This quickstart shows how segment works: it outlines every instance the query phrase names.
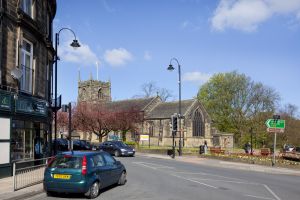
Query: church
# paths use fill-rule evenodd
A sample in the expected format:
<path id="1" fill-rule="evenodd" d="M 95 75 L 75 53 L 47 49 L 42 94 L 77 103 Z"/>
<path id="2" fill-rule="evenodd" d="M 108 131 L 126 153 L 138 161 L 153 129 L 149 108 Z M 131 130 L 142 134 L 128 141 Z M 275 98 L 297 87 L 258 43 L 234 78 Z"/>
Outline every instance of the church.
<path id="1" fill-rule="evenodd" d="M 134 141 L 138 142 L 142 145 L 161 146 L 172 146 L 172 142 L 171 117 L 174 113 L 178 113 L 178 101 L 170 102 L 163 102 L 159 96 L 149 98 L 129 99 L 117 101 L 112 101 L 111 94 L 111 81 L 106 82 L 95 80 L 91 77 L 90 80 L 81 81 L 79 76 L 78 85 L 78 103 L 83 102 L 102 102 L 115 109 L 120 108 L 123 110 L 129 110 L 133 108 L 139 110 L 143 115 L 143 122 L 137 125 L 137 131 L 127 133 L 126 138 L 127 141 Z M 212 126 L 212 121 L 209 115 L 199 100 L 195 99 L 181 100 L 181 111 L 182 115 L 181 124 L 181 135 L 183 147 L 198 147 L 206 141 L 209 146 L 220 146 L 224 148 L 233 148 L 233 135 L 229 133 L 221 133 Z M 79 138 L 91 141 L 92 142 L 98 142 L 97 136 L 93 134 L 83 133 L 77 133 Z M 119 133 L 110 133 L 104 140 L 111 140 L 121 138 Z M 178 147 L 179 141 L 179 133 L 177 133 L 175 137 L 175 142 Z"/>

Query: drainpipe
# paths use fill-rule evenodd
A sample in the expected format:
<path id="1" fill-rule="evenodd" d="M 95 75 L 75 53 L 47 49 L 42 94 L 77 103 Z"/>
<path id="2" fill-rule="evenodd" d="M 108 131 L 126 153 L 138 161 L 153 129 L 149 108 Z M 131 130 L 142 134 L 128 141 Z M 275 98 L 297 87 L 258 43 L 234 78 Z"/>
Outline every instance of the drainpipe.
<path id="1" fill-rule="evenodd" d="M 0 53 L 0 85 L 2 85 L 2 67 L 3 69 L 2 64 L 2 57 L 3 41 L 3 24 L 2 26 L 3 22 L 2 24 L 4 10 L 3 7 L 3 0 L 1 0 L 0 3 L 0 30 L 1 36 L 0 40 L 1 38 Z"/>

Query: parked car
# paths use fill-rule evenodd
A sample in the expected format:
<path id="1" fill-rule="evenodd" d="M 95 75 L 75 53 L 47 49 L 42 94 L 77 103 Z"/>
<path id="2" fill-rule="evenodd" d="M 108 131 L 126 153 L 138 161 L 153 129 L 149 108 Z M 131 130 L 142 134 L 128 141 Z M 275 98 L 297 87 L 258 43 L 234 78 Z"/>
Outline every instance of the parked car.
<path id="1" fill-rule="evenodd" d="M 124 185 L 126 182 L 126 170 L 124 166 L 120 161 L 116 161 L 111 155 L 103 151 L 74 151 L 70 152 L 65 152 L 56 156 L 56 157 L 49 161 L 44 173 L 43 187 L 49 197 L 54 193 L 84 193 L 89 198 L 95 198 L 99 195 L 99 190 L 114 184 Z"/>
<path id="2" fill-rule="evenodd" d="M 92 150 L 92 146 L 90 142 L 85 140 L 73 140 L 73 150 Z"/>
<path id="3" fill-rule="evenodd" d="M 56 148 L 57 152 L 61 152 L 68 151 L 68 142 L 70 142 L 66 139 L 62 138 L 57 138 L 56 141 Z M 53 150 L 55 145 L 55 140 L 53 138 L 52 142 L 53 146 Z"/>
<path id="4" fill-rule="evenodd" d="M 131 147 L 120 141 L 108 141 L 101 143 L 99 146 L 99 150 L 102 150 L 107 152 L 111 154 L 111 155 L 115 155 L 116 157 L 123 156 L 134 156 L 135 154 L 135 149 L 134 149 Z"/>
<path id="5" fill-rule="evenodd" d="M 284 146 L 284 150 L 283 148 L 284 152 L 293 152 L 295 150 L 295 146 L 287 144 L 285 145 Z"/>

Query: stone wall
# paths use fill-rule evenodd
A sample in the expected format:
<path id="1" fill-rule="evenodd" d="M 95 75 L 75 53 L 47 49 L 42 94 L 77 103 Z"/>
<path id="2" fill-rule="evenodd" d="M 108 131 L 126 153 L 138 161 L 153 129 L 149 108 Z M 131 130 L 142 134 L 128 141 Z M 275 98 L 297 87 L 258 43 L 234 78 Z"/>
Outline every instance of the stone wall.
<path id="1" fill-rule="evenodd" d="M 25 38 L 33 44 L 33 83 L 32 94 L 35 96 L 48 99 L 49 95 L 50 77 L 52 67 L 54 52 L 52 45 L 52 26 L 47 27 L 47 13 L 51 15 L 49 19 L 51 24 L 56 10 L 51 10 L 50 1 L 45 0 L 39 1 L 34 1 L 34 15 L 33 19 L 20 9 L 18 9 L 18 0 L 11 0 L 9 1 L 3 1 L 4 13 L 2 21 L 1 43 L 2 47 L 1 58 L 1 82 L 2 88 L 7 87 L 17 88 L 17 81 L 12 78 L 10 71 L 20 64 L 20 51 L 22 38 Z M 48 70 L 47 65 L 49 65 Z"/>
<path id="2" fill-rule="evenodd" d="M 84 82 L 79 81 L 78 86 L 78 102 L 88 101 L 89 102 L 106 102 L 111 101 L 111 86 L 110 82 L 105 82 L 89 79 L 91 80 L 83 81 Z"/>

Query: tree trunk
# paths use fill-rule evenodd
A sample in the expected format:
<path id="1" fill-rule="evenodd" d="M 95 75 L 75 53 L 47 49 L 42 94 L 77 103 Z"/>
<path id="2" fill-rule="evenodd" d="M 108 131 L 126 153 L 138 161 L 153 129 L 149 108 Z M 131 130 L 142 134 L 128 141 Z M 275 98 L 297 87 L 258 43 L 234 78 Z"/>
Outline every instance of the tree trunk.
<path id="1" fill-rule="evenodd" d="M 125 142 L 126 140 L 126 132 L 128 131 L 122 131 L 122 141 Z"/>
<path id="2" fill-rule="evenodd" d="M 99 142 L 102 143 L 102 139 L 103 139 L 102 135 L 99 135 Z"/>

